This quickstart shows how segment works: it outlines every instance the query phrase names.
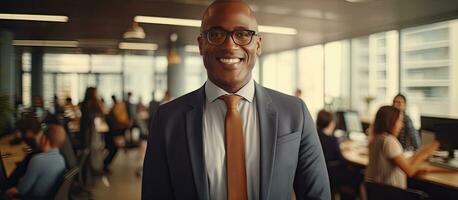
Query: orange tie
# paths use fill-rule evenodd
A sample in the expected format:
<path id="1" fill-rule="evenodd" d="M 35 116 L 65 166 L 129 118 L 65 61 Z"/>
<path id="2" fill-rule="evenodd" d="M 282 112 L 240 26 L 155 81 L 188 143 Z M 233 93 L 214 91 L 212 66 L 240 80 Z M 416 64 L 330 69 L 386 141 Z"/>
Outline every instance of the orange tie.
<path id="1" fill-rule="evenodd" d="M 244 142 L 243 134 L 242 121 L 240 113 L 237 109 L 238 102 L 240 101 L 241 97 L 236 95 L 227 95 L 219 97 L 226 103 L 227 109 L 225 119 L 226 158 L 227 184 L 227 200 L 247 200 L 247 190 L 245 161 Z"/>

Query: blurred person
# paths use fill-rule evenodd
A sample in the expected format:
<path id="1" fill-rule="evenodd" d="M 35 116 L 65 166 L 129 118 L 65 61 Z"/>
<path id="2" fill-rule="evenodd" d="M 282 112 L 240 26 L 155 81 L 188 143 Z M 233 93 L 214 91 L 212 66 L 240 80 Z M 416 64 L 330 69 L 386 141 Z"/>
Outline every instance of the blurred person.
<path id="1" fill-rule="evenodd" d="M 407 159 L 403 154 L 403 148 L 398 139 L 397 138 L 399 135 L 403 125 L 403 113 L 398 109 L 393 106 L 382 106 L 377 112 L 371 134 L 372 134 L 369 143 L 369 162 L 365 176 L 366 181 L 385 184 L 404 189 L 407 189 L 407 177 L 412 177 L 418 174 L 433 171 L 428 168 L 421 168 L 420 164 L 428 158 L 439 147 L 439 143 L 435 140 L 432 144 L 425 145 L 417 151 L 414 155 Z"/>
<path id="2" fill-rule="evenodd" d="M 128 117 L 130 122 L 129 124 L 129 128 L 126 133 L 126 146 L 130 147 L 137 146 L 139 141 L 134 137 L 134 133 L 140 133 L 141 136 L 141 131 L 138 114 L 136 109 L 136 105 L 133 103 L 132 96 L 133 96 L 132 92 L 128 92 L 126 97 L 125 104 L 127 109 Z M 139 132 L 134 132 L 137 131 Z"/>
<path id="3" fill-rule="evenodd" d="M 148 109 L 149 117 L 147 125 L 147 134 L 142 137 L 141 136 L 141 140 L 138 157 L 139 159 L 139 166 L 136 171 L 136 174 L 139 178 L 142 174 L 143 168 L 143 161 L 145 156 L 147 145 L 147 140 L 149 133 L 150 128 L 151 130 L 151 123 L 154 116 L 161 103 L 155 100 L 155 93 L 153 90 L 152 95 L 152 100 L 150 101 Z"/>
<path id="4" fill-rule="evenodd" d="M 18 120 L 16 124 L 16 127 L 19 132 L 20 138 L 15 139 L 11 141 L 13 146 L 19 144 L 23 141 L 27 146 L 27 154 L 21 162 L 17 163 L 16 167 L 6 181 L 0 183 L 0 190 L 5 190 L 15 186 L 18 182 L 24 175 L 33 156 L 40 152 L 39 144 L 39 140 L 38 140 L 42 133 L 41 127 L 40 123 L 36 117 L 31 116 L 27 116 L 22 119 Z"/>
<path id="5" fill-rule="evenodd" d="M 45 117 L 46 113 L 44 107 L 44 102 L 43 97 L 39 96 L 34 96 L 33 99 L 32 112 L 35 114 L 39 121 L 42 121 Z"/>
<path id="6" fill-rule="evenodd" d="M 162 100 L 160 103 L 160 104 L 164 104 L 170 102 L 172 100 L 173 100 L 172 96 L 171 96 L 169 91 L 166 91 Z"/>
<path id="7" fill-rule="evenodd" d="M 103 152 L 101 152 L 99 148 L 101 142 L 96 130 L 95 123 L 95 118 L 103 116 L 103 107 L 97 94 L 97 89 L 94 87 L 87 87 L 84 99 L 80 106 L 82 115 L 80 121 L 80 131 L 78 135 L 80 143 L 79 145 L 79 149 L 88 149 L 89 153 L 88 160 L 83 167 L 82 171 L 85 184 L 89 184 L 92 183 L 92 176 L 101 173 L 103 166 Z"/>
<path id="8" fill-rule="evenodd" d="M 76 106 L 72 104 L 72 99 L 71 97 L 67 97 L 63 106 L 64 117 L 71 119 L 75 119 L 78 118 L 79 111 L 78 111 Z"/>
<path id="9" fill-rule="evenodd" d="M 206 10 L 202 18 L 201 33 L 197 39 L 208 79 L 202 87 L 190 93 L 160 106 L 153 118 L 144 164 L 142 186 L 142 199 L 227 199 L 231 200 L 258 199 L 290 199 L 295 194 L 298 199 L 330 199 L 329 183 L 324 158 L 313 120 L 304 103 L 301 99 L 283 94 L 260 86 L 252 79 L 252 70 L 261 51 L 261 38 L 253 11 L 243 1 L 214 1 Z"/>
<path id="10" fill-rule="evenodd" d="M 103 97 L 101 97 L 100 100 L 101 105 L 103 110 L 103 114 L 108 114 L 109 110 L 107 107 L 106 103 Z"/>
<path id="11" fill-rule="evenodd" d="M 151 128 L 150 125 L 154 115 L 159 107 L 160 106 L 160 102 L 155 100 L 155 93 L 153 90 L 152 94 L 152 98 L 149 104 L 148 110 L 149 115 L 148 130 Z"/>
<path id="12" fill-rule="evenodd" d="M 104 165 L 103 169 L 105 173 L 110 173 L 110 166 L 112 162 L 118 151 L 118 148 L 122 146 L 121 141 L 124 137 L 124 133 L 129 127 L 129 120 L 126 106 L 124 102 L 117 101 L 116 96 L 112 95 L 111 97 L 113 102 L 112 107 L 107 117 L 107 121 L 109 128 L 109 132 L 106 134 L 104 134 L 105 142 L 105 147 L 108 151 L 108 155 L 104 158 Z"/>
<path id="13" fill-rule="evenodd" d="M 160 104 L 160 102 L 156 101 L 155 97 L 155 93 L 153 90 L 152 94 L 152 98 L 150 102 L 149 103 L 149 108 L 148 106 L 149 112 L 149 116 L 151 119 L 151 117 L 157 110 Z"/>
<path id="14" fill-rule="evenodd" d="M 135 123 L 134 120 L 136 116 L 136 109 L 135 105 L 132 101 L 132 92 L 128 92 L 127 95 L 125 102 L 124 102 L 126 107 L 129 119 L 133 123 Z"/>
<path id="15" fill-rule="evenodd" d="M 80 133 L 82 138 L 81 145 L 84 148 L 89 147 L 93 140 L 95 133 L 96 135 L 95 128 L 94 119 L 99 116 L 103 116 L 103 106 L 97 95 L 97 89 L 94 87 L 87 87 L 85 95 L 83 102 L 81 104 L 81 114 L 82 114 L 80 122 Z"/>
<path id="16" fill-rule="evenodd" d="M 139 100 L 136 107 L 136 112 L 138 121 L 137 123 L 140 130 L 140 137 L 144 137 L 144 135 L 147 135 L 147 126 L 149 115 L 148 108 L 144 105 L 142 101 L 142 97 L 139 97 Z"/>
<path id="17" fill-rule="evenodd" d="M 302 93 L 301 89 L 296 89 L 295 92 L 294 96 L 301 98 L 302 94 Z"/>
<path id="18" fill-rule="evenodd" d="M 358 196 L 359 192 L 359 187 L 363 179 L 363 175 L 359 173 L 357 169 L 350 168 L 348 164 L 344 158 L 341 152 L 338 140 L 333 134 L 336 126 L 334 116 L 332 113 L 325 110 L 320 110 L 317 116 L 316 122 L 318 135 L 320 140 L 324 155 L 329 176 L 330 183 L 333 189 L 338 189 L 334 192 L 341 192 L 341 199 L 354 199 Z"/>
<path id="19" fill-rule="evenodd" d="M 69 97 L 67 97 L 63 106 L 63 116 L 68 130 L 72 132 L 77 132 L 79 129 L 81 113 L 78 107 L 74 105 L 73 106 L 72 99 Z"/>
<path id="20" fill-rule="evenodd" d="M 136 108 L 138 115 L 141 120 L 146 120 L 149 116 L 148 109 L 143 103 L 143 99 L 140 95 Z"/>
<path id="21" fill-rule="evenodd" d="M 50 113 L 55 114 L 62 114 L 63 112 L 63 108 L 60 104 L 59 99 L 57 95 L 54 95 L 53 100 L 53 108 L 52 106 L 53 111 Z"/>
<path id="22" fill-rule="evenodd" d="M 16 186 L 5 191 L 6 197 L 13 198 L 19 197 L 25 199 L 48 199 L 52 198 L 53 192 L 65 170 L 65 162 L 63 157 L 59 152 L 59 147 L 64 143 L 66 135 L 63 126 L 53 124 L 48 126 L 44 133 L 39 138 L 39 147 L 41 152 L 32 157 L 25 173 Z"/>
<path id="23" fill-rule="evenodd" d="M 394 97 L 393 102 L 393 106 L 400 110 L 400 111 L 403 116 L 403 126 L 400 132 L 398 139 L 400 142 L 404 150 L 409 151 L 415 150 L 419 148 L 421 144 L 421 141 L 420 136 L 418 132 L 414 127 L 413 123 L 411 119 L 406 113 L 406 105 L 407 101 L 405 96 L 401 94 L 398 94 Z"/>

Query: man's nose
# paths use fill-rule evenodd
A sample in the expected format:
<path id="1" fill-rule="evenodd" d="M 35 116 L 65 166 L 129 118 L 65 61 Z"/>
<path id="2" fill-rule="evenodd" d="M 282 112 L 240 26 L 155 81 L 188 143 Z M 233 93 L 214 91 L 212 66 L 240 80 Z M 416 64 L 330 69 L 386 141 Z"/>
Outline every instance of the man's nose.
<path id="1" fill-rule="evenodd" d="M 222 46 L 228 49 L 234 49 L 239 48 L 239 45 L 236 44 L 233 39 L 231 35 L 229 35 L 231 34 L 227 35 L 226 39 L 223 43 Z"/>

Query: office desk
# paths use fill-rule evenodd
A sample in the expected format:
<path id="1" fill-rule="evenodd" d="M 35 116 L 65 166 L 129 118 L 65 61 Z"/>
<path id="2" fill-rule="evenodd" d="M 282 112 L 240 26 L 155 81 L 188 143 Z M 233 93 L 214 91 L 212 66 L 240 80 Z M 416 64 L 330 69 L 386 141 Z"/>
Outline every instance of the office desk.
<path id="1" fill-rule="evenodd" d="M 14 138 L 13 134 L 0 138 L 0 151 L 2 158 L 7 177 L 9 177 L 13 171 L 16 167 L 16 163 L 22 161 L 26 155 L 26 153 L 24 150 L 25 146 L 26 147 L 24 143 L 19 144 L 15 145 L 11 145 L 10 146 L 9 141 Z"/>
<path id="2" fill-rule="evenodd" d="M 421 164 L 422 167 L 426 167 L 433 168 L 438 170 L 442 170 L 445 172 L 435 172 L 427 173 L 423 175 L 413 177 L 418 180 L 433 183 L 438 185 L 456 190 L 458 190 L 458 171 L 448 171 L 444 168 L 434 166 L 427 162 Z M 367 166 L 369 161 L 368 156 L 368 149 L 366 145 L 350 140 L 346 140 L 341 143 L 340 146 L 343 155 L 346 160 L 352 163 L 365 167 Z"/>

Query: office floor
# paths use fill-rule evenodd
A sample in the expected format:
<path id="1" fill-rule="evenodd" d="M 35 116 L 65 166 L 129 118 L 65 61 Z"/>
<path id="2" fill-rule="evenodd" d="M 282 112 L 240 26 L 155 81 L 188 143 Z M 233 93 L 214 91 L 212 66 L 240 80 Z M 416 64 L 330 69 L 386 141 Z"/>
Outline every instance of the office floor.
<path id="1" fill-rule="evenodd" d="M 136 170 L 139 164 L 138 157 L 138 152 L 136 149 L 132 149 L 126 152 L 122 150 L 118 152 L 112 164 L 111 170 L 111 174 L 105 177 L 99 177 L 96 181 L 93 190 L 93 199 L 96 200 L 136 200 L 140 199 L 141 185 L 141 177 L 136 175 Z"/>

